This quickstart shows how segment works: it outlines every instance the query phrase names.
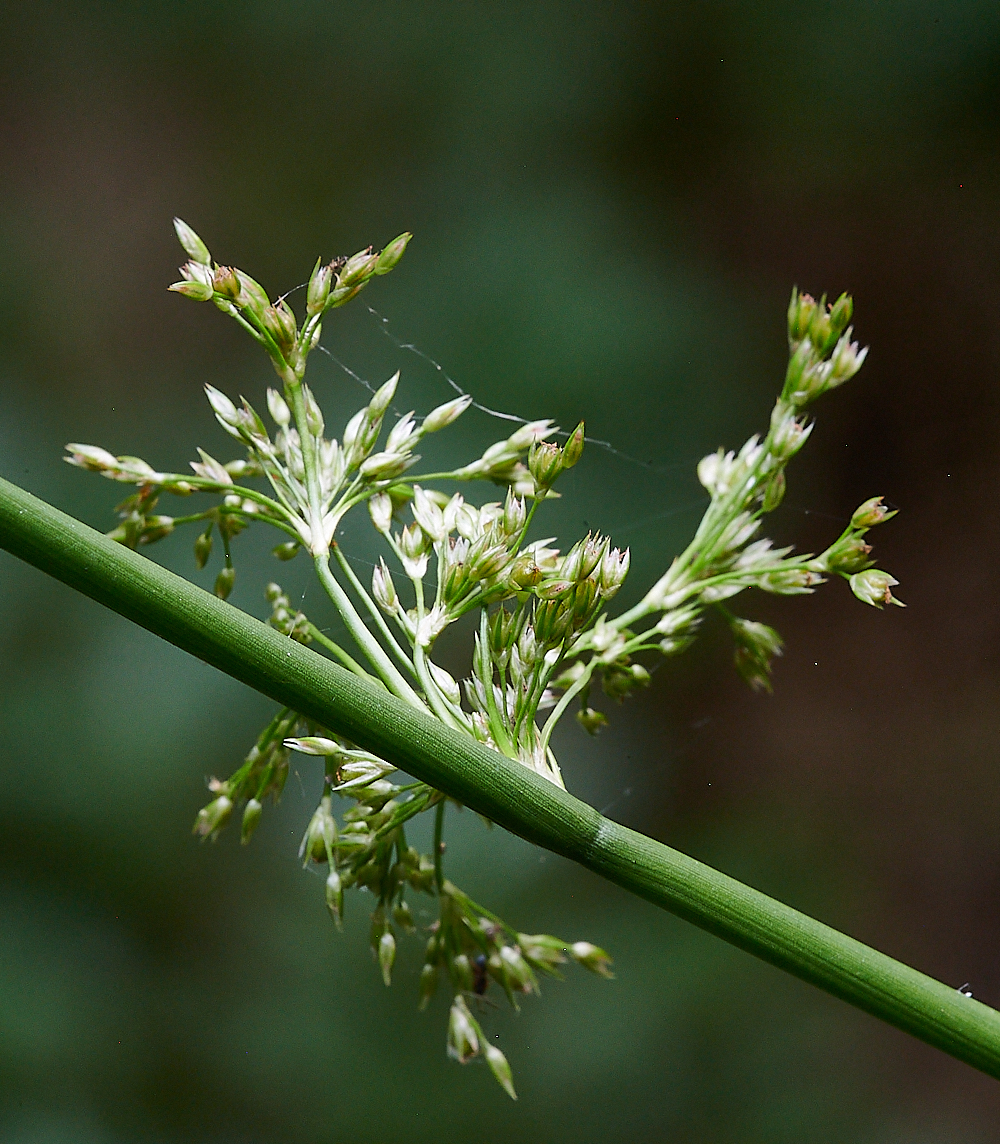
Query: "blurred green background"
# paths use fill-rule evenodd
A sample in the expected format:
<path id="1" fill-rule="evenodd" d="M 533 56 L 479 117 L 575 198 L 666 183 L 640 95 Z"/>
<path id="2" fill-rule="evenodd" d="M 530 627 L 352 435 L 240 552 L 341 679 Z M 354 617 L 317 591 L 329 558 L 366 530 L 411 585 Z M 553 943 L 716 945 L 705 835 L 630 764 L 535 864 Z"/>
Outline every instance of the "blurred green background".
<path id="1" fill-rule="evenodd" d="M 738 598 L 741 612 L 776 623 L 789 643 L 770 698 L 750 694 L 731 671 L 726 640 L 713 629 L 593 742 L 568 725 L 557 744 L 570 788 L 603 809 L 995 1005 L 1000 1003 L 1000 657 L 997 650 L 998 478 L 1000 8 L 987 2 L 557 4 L 42 3 L 5 5 L 0 212 L 0 473 L 105 530 L 119 489 L 59 463 L 63 442 L 85 440 L 180 470 L 197 447 L 226 451 L 200 390 L 204 381 L 260 400 L 270 366 L 221 314 L 165 293 L 180 259 L 169 218 L 186 217 L 220 259 L 246 268 L 275 293 L 303 282 L 314 260 L 415 232 L 402 266 L 327 323 L 323 340 L 345 365 L 376 382 L 401 367 L 404 405 L 424 412 L 450 395 L 439 373 L 395 346 L 363 302 L 493 408 L 576 422 L 647 467 L 591 447 L 551 513 L 552 529 L 571 539 L 592 526 L 633 547 L 632 599 L 683 545 L 701 510 L 694 461 L 763 427 L 782 374 L 788 290 L 854 291 L 858 335 L 874 348 L 860 378 L 824 401 L 772 534 L 807 549 L 825 545 L 863 498 L 880 492 L 904 512 L 874 538 L 909 610 L 875 613 L 833 583 L 811 599 Z M 405 948 L 389 992 L 370 961 L 361 901 L 338 937 L 295 853 L 319 779 L 306 759 L 247 851 L 230 835 L 201 847 L 189 835 L 207 775 L 229 773 L 269 714 L 270 703 L 0 553 L 0 868 L 0 1137 L 7 1142 L 453 1140 L 771 1144 L 992 1142 L 1000 1138 L 997 1083 L 522 842 L 453 815 L 449 859 L 455 880 L 523 928 L 592 939 L 614 953 L 619 978 L 610 984 L 576 973 L 522 1009 L 486 1015 L 514 1067 L 521 1101 L 511 1104 L 484 1070 L 444 1060 L 445 1002 L 414 1012 L 420 942 Z M 268 539 L 240 537 L 235 605 L 263 615 L 262 584 L 277 572 L 317 619 L 330 618 L 300 565 L 251 564 Z M 331 424 L 346 419 L 365 394 L 333 361 L 316 358 L 311 372 Z M 472 410 L 439 447 L 461 461 L 504 428 Z M 197 580 L 187 537 L 174 536 L 149 553 Z M 362 532 L 349 530 L 344 545 L 360 563 L 372 556 Z"/>

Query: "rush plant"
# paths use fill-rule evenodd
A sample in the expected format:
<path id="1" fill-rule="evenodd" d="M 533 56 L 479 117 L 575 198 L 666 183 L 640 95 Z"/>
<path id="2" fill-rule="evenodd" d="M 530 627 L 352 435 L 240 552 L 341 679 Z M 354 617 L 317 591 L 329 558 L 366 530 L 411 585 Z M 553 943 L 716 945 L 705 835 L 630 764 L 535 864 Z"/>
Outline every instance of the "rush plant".
<path id="1" fill-rule="evenodd" d="M 265 397 L 269 426 L 250 402 L 205 386 L 214 417 L 239 447 L 239 456 L 222 461 L 201 450 L 189 473 L 160 470 L 142 459 L 83 444 L 68 445 L 68 462 L 136 488 L 118 507 L 120 522 L 108 535 L 130 549 L 147 546 L 188 525 L 195 529 L 194 562 L 201 569 L 222 548 L 214 594 L 225 601 L 235 583 L 234 540 L 248 526 L 269 526 L 280 533 L 276 559 L 308 558 L 351 639 L 346 648 L 322 632 L 274 582 L 267 589 L 270 625 L 284 636 L 328 655 L 356 678 L 564 790 L 564 776 L 551 744 L 554 727 L 572 709 L 583 730 L 595 735 L 608 717 L 592 700 L 597 689 L 619 703 L 648 684 L 655 659 L 680 654 L 691 644 L 706 613 L 714 612 L 732 633 L 735 667 L 752 688 L 770 690 L 771 661 L 783 644 L 774 628 L 733 612 L 735 598 L 750 588 L 778 595 L 809 594 L 829 578 L 845 580 L 858 600 L 876 607 L 894 603 L 895 578 L 873 566 L 866 532 L 893 516 L 876 496 L 858 508 L 846 529 L 818 556 L 775 547 L 761 534 L 763 521 L 784 497 L 787 465 L 812 434 L 811 403 L 857 374 L 867 353 L 851 337 L 852 300 L 844 294 L 831 305 L 794 290 L 788 312 L 789 364 L 766 434 L 752 436 L 738 452 L 709 453 L 697 467 L 710 502 L 691 541 L 633 607 L 615 616 L 611 606 L 629 570 L 630 553 L 591 533 L 563 545 L 538 533 L 561 474 L 579 462 L 587 442 L 582 424 L 566 435 L 548 420 L 525 423 L 477 457 L 442 471 L 420 471 L 420 442 L 452 425 L 472 403 L 462 395 L 417 419 L 413 412 L 391 417 L 400 375 L 388 379 L 334 437 L 304 376 L 327 316 L 400 262 L 411 236 L 314 266 L 301 315 L 240 269 L 216 263 L 194 230 L 175 219 L 176 233 L 189 258 L 171 291 L 213 305 L 239 324 L 270 358 L 279 382 Z M 416 930 L 409 900 L 416 893 L 435 899 L 439 915 L 428 931 L 418 1002 L 425 1007 L 442 978 L 453 994 L 447 1037 L 448 1055 L 464 1063 L 482 1054 L 500 1085 L 515 1096 L 508 1060 L 485 1036 L 476 1015 L 478 998 L 497 987 L 516 1008 L 519 996 L 537 992 L 539 975 L 559 976 L 568 960 L 610 978 L 609 955 L 589 942 L 523 934 L 445 878 L 443 833 L 448 796 L 427 782 L 400 779 L 396 759 L 382 756 L 309 715 L 285 705 L 277 711 L 232 775 L 210 781 L 212 800 L 197 814 L 194 833 L 214 840 L 239 811 L 241 839 L 249 843 L 268 800 L 280 797 L 293 751 L 317 757 L 325 775 L 322 796 L 301 840 L 303 862 L 326 867 L 325 902 L 339 927 L 347 891 L 368 890 L 374 903 L 369 938 L 384 980 L 389 986 L 399 938 Z M 335 540 L 343 520 L 352 511 L 366 515 L 385 551 L 369 584 L 362 583 Z M 437 642 L 446 629 L 472 612 L 476 619 L 466 679 L 457 680 L 434 659 Z M 410 844 L 406 828 L 421 814 L 433 814 L 432 852 L 422 854 Z M 166 494 L 199 502 L 191 512 L 165 516 L 159 503 Z M 477 493 L 484 485 L 501 490 L 495 500 Z"/>

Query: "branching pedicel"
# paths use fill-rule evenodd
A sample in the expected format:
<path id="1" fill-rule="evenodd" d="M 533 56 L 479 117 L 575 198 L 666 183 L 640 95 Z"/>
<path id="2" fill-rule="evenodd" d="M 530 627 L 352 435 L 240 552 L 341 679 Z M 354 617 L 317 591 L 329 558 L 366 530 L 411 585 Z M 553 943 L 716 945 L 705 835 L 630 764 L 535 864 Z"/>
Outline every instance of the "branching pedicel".
<path id="1" fill-rule="evenodd" d="M 867 354 L 851 338 L 852 300 L 844 294 L 831 307 L 793 291 L 787 319 L 791 360 L 764 439 L 754 435 L 737 454 L 720 450 L 699 462 L 697 475 L 712 499 L 691 543 L 634 608 L 614 618 L 606 610 L 628 573 L 629 553 L 590 533 L 563 554 L 548 540 L 527 539 L 534 517 L 563 471 L 578 463 L 585 443 L 582 424 L 558 447 L 550 420 L 527 423 L 469 463 L 450 471 L 410 476 L 420 438 L 450 425 L 472 402 L 464 395 L 437 408 L 418 423 L 411 412 L 397 421 L 379 447 L 384 418 L 397 388 L 398 373 L 346 425 L 339 440 L 325 438 L 323 414 L 304 380 L 307 358 L 320 339 L 322 317 L 397 265 L 411 236 L 404 233 L 378 254 L 368 249 L 313 269 L 301 326 L 283 298 L 273 304 L 261 286 L 241 270 L 215 264 L 202 240 L 182 221 L 174 223 L 189 260 L 172 290 L 215 305 L 238 322 L 268 353 L 282 384 L 266 394 L 274 437 L 251 405 L 205 386 L 217 420 L 246 449 L 246 457 L 223 464 L 201 450 L 192 475 L 156 471 L 143 460 L 76 443 L 68 446 L 68 462 L 138 487 L 118 508 L 122 523 L 109 535 L 131 547 L 160 540 L 182 524 L 204 524 L 193 548 L 199 569 L 208 562 L 217 530 L 225 553 L 214 591 L 226 599 L 235 581 L 230 540 L 249 524 L 265 521 L 289 537 L 273 551 L 285 561 L 305 549 L 356 646 L 347 651 L 317 629 L 274 583 L 268 588 L 272 626 L 295 640 L 320 646 L 350 670 L 562 786 L 563 778 L 549 742 L 556 723 L 575 702 L 580 723 L 593 734 L 608 720 L 588 701 L 595 682 L 619 702 L 650 680 L 638 656 L 677 654 L 689 645 L 707 607 L 721 612 L 734 637 L 736 668 L 752 687 L 770 689 L 770 663 L 783 644 L 771 626 L 734 616 L 722 602 L 750 587 L 782 595 L 810 593 L 830 574 L 844 577 L 859 600 L 877 607 L 893 602 L 894 578 L 872 567 L 864 534 L 891 515 L 876 497 L 862 504 L 841 536 L 821 555 L 796 556 L 757 537 L 762 517 L 782 502 L 786 466 L 812 432 L 803 412 L 816 398 L 855 375 Z M 507 1059 L 486 1039 L 469 1003 L 496 982 L 516 1008 L 516 994 L 538 992 L 537 973 L 556 975 L 568 959 L 609 977 L 609 956 L 590 943 L 519 933 L 445 879 L 442 864 L 445 797 L 424 783 L 393 784 L 394 767 L 287 710 L 278 712 L 232 777 L 209 784 L 215 797 L 198 815 L 194 832 L 214 839 L 242 801 L 242 842 L 254 834 L 266 796 L 279 797 L 293 750 L 325 759 L 325 787 L 299 851 L 306 863 L 327 864 L 326 903 L 339 926 L 346 888 L 367 889 L 377 898 L 370 938 L 387 986 L 395 959 L 397 931 L 414 932 L 406 889 L 436 897 L 440 914 L 430 931 L 420 983 L 420 1007 L 427 1005 L 443 972 L 454 992 L 448 1031 L 448 1054 L 464 1063 L 482 1053 L 499 1083 L 514 1097 Z M 345 514 L 361 504 L 410 583 L 404 601 L 383 558 L 366 590 L 333 539 Z M 431 658 L 442 631 L 472 610 L 480 616 L 469 676 L 461 686 Z M 478 479 L 507 487 L 505 500 L 477 506 L 434 486 Z M 154 512 L 162 493 L 212 493 L 217 502 L 199 512 L 171 518 Z M 423 856 L 407 843 L 406 822 L 430 809 L 435 812 L 433 854 Z M 353 802 L 338 825 L 331 802 L 334 794 Z M 248 483 L 263 478 L 270 492 Z M 433 587 L 424 584 L 433 561 Z"/>

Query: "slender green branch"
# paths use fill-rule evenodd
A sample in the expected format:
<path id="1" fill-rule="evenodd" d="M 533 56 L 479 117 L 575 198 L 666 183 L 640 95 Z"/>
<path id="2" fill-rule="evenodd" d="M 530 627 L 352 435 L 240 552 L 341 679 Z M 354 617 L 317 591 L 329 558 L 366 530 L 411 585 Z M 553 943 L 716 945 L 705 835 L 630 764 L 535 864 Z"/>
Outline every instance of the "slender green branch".
<path id="1" fill-rule="evenodd" d="M 372 676 L 343 649 L 313 624 L 309 623 L 308 628 L 310 636 L 333 654 L 341 663 L 345 667 L 353 673 L 374 683 L 380 682 Z"/>
<path id="2" fill-rule="evenodd" d="M 329 555 L 316 556 L 314 561 L 318 577 L 337 608 L 352 637 L 392 692 L 411 705 L 424 711 L 424 705 L 416 693 L 392 662 L 382 647 L 364 624 L 345 591 L 333 575 L 329 565 Z"/>
<path id="3" fill-rule="evenodd" d="M 339 545 L 335 541 L 331 547 L 339 566 L 386 641 L 391 652 L 412 677 L 416 678 L 414 666 L 395 638 L 384 617 L 360 581 Z"/>
<path id="4" fill-rule="evenodd" d="M 671 848 L 613 822 L 526 767 L 441 724 L 424 710 L 402 701 L 12 485 L 0 479 L 0 546 L 212 665 L 351 740 L 526 839 L 569 858 L 646 899 L 968 1063 L 1000 1079 L 1000 1013 L 983 1004 Z"/>

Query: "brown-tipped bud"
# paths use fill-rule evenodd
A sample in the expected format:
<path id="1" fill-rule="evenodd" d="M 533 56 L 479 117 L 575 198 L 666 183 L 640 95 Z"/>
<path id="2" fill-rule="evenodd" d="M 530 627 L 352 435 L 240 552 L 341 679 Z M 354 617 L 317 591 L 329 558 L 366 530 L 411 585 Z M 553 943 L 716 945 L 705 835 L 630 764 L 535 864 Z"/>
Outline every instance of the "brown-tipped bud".
<path id="1" fill-rule="evenodd" d="M 851 573 L 861 572 L 872 564 L 868 558 L 873 548 L 864 542 L 860 534 L 845 536 L 828 549 L 820 559 L 824 568 L 832 572 Z"/>
<path id="2" fill-rule="evenodd" d="M 262 803 L 255 798 L 250 798 L 246 804 L 241 822 L 241 844 L 248 844 L 261 819 L 262 813 Z"/>
<path id="3" fill-rule="evenodd" d="M 213 541 L 212 532 L 212 527 L 210 524 L 206 531 L 198 536 L 194 544 L 194 553 L 196 566 L 199 570 L 204 568 L 211 554 Z"/>
<path id="4" fill-rule="evenodd" d="M 335 924 L 339 930 L 342 926 L 343 908 L 343 891 L 341 878 L 337 870 L 331 870 L 326 880 L 325 893 L 327 907 Z"/>
<path id="5" fill-rule="evenodd" d="M 803 340 L 806 336 L 817 308 L 815 300 L 808 294 L 799 294 L 797 288 L 793 288 L 791 299 L 788 311 L 788 338 L 791 343 L 796 344 Z"/>
<path id="6" fill-rule="evenodd" d="M 213 297 L 214 292 L 212 287 L 202 282 L 192 280 L 174 283 L 168 287 L 169 291 L 176 292 L 199 302 L 208 301 Z"/>
<path id="7" fill-rule="evenodd" d="M 286 352 L 294 346 L 297 332 L 295 318 L 290 308 L 282 299 L 273 305 L 267 307 L 260 316 L 261 324 L 282 351 Z"/>
<path id="8" fill-rule="evenodd" d="M 223 828 L 231 815 L 233 807 L 232 801 L 227 795 L 222 794 L 198 812 L 192 832 L 202 837 L 210 837 L 214 839 Z"/>
<path id="9" fill-rule="evenodd" d="M 374 273 L 380 257 L 372 252 L 372 248 L 368 247 L 349 258 L 337 276 L 338 287 L 354 287 L 364 282 Z"/>
<path id="10" fill-rule="evenodd" d="M 897 510 L 887 510 L 882 503 L 884 497 L 878 496 L 870 499 L 862 504 L 854 513 L 851 520 L 851 527 L 858 530 L 871 528 L 890 519 L 897 514 Z"/>
<path id="11" fill-rule="evenodd" d="M 563 450 L 562 457 L 562 469 L 566 470 L 574 466 L 580 459 L 584 450 L 585 438 L 584 424 L 582 421 L 571 434 Z"/>
<path id="12" fill-rule="evenodd" d="M 180 218 L 176 217 L 172 220 L 175 232 L 180 243 L 187 254 L 196 263 L 207 266 L 211 264 L 212 259 L 207 247 L 194 230 Z"/>
<path id="13" fill-rule="evenodd" d="M 610 979 L 615 976 L 610 969 L 612 960 L 606 952 L 589 942 L 575 942 L 568 950 L 569 954 L 577 963 L 600 976 Z"/>
<path id="14" fill-rule="evenodd" d="M 374 271 L 375 275 L 383 275 L 394 269 L 402 257 L 412 236 L 411 232 L 404 232 L 388 244 L 377 258 L 377 263 Z"/>
<path id="15" fill-rule="evenodd" d="M 309 315 L 314 315 L 322 312 L 326 305 L 328 299 L 333 278 L 333 269 L 331 265 L 324 265 L 318 260 L 308 284 L 306 309 Z"/>
<path id="16" fill-rule="evenodd" d="M 213 590 L 215 595 L 222 600 L 226 600 L 231 593 L 235 580 L 235 568 L 231 565 L 226 565 L 219 573 L 216 579 Z"/>
<path id="17" fill-rule="evenodd" d="M 220 295 L 232 302 L 237 302 L 240 296 L 241 285 L 234 268 L 226 266 L 218 266 L 213 273 L 213 286 L 215 293 Z"/>
<path id="18" fill-rule="evenodd" d="M 555 481 L 562 469 L 562 451 L 559 447 L 548 441 L 537 441 L 530 446 L 528 458 L 528 468 L 537 485 L 541 489 L 548 489 Z"/>
<path id="19" fill-rule="evenodd" d="M 391 985 L 391 974 L 396 954 L 396 943 L 392 932 L 387 930 L 380 938 L 378 946 L 378 959 L 384 983 L 387 987 Z"/>
<path id="20" fill-rule="evenodd" d="M 262 286 L 249 276 L 239 269 L 234 269 L 239 280 L 241 289 L 238 304 L 243 308 L 250 310 L 258 320 L 262 320 L 263 315 L 270 305 L 270 301 Z"/>
<path id="21" fill-rule="evenodd" d="M 881 609 L 886 604 L 891 604 L 902 607 L 906 606 L 891 594 L 890 588 L 898 584 L 897 580 L 887 573 L 876 569 L 868 569 L 850 577 L 849 582 L 852 592 L 861 601 Z"/>
<path id="22" fill-rule="evenodd" d="M 509 575 L 509 582 L 516 591 L 525 591 L 539 584 L 543 576 L 543 572 L 538 566 L 530 553 L 522 553 L 515 561 L 511 568 Z"/>

